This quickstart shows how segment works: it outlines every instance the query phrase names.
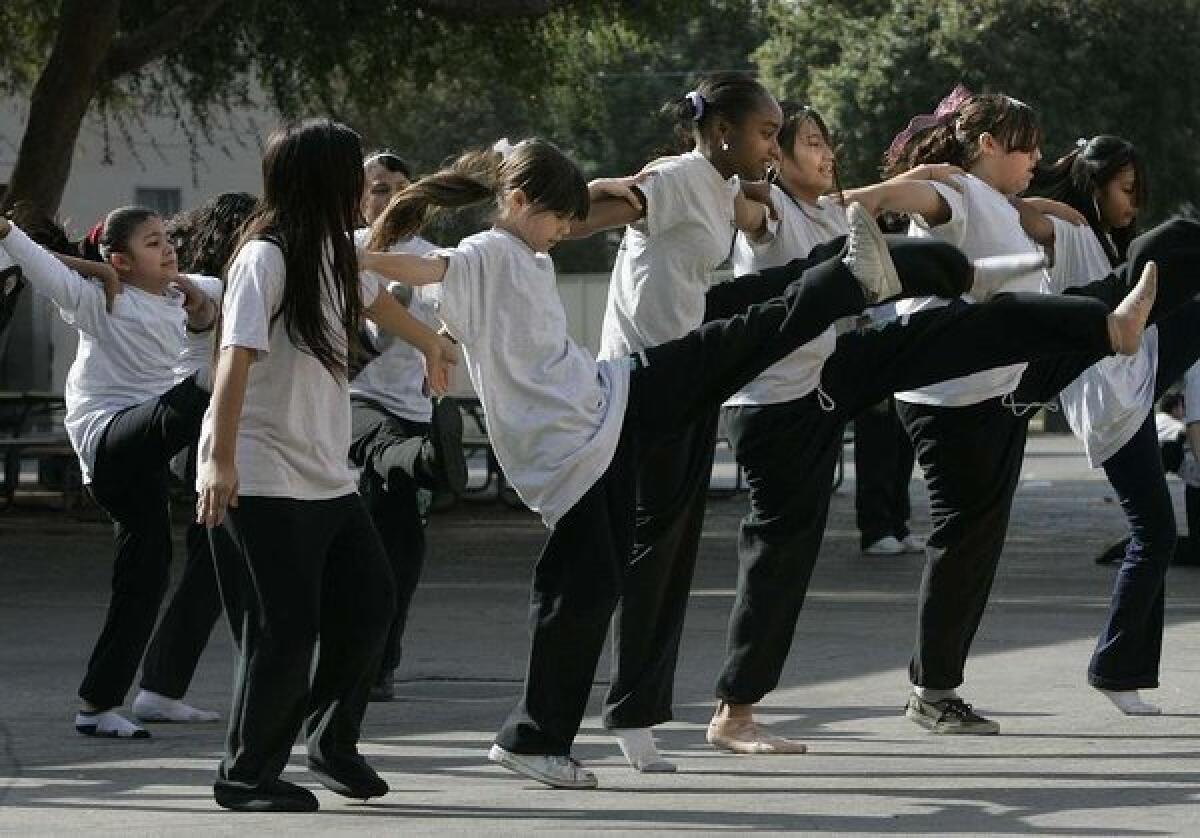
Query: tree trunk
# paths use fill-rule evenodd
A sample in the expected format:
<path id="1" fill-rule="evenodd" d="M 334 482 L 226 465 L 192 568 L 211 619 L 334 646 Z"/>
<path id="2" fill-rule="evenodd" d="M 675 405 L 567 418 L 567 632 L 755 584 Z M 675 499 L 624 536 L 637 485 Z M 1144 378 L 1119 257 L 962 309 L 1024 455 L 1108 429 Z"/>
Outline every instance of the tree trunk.
<path id="1" fill-rule="evenodd" d="M 85 115 L 102 78 L 102 69 L 118 27 L 120 0 L 63 0 L 59 16 L 59 30 L 48 60 L 33 89 L 29 104 L 28 120 L 7 191 L 0 206 L 5 209 L 21 202 L 52 217 L 56 213 L 68 180 L 76 141 Z"/>

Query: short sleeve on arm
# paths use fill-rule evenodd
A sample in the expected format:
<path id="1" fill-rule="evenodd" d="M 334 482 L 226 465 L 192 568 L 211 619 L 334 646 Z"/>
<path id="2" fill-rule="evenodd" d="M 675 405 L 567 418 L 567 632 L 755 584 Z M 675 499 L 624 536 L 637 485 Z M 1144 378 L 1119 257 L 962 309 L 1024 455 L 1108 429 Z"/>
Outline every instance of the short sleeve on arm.
<path id="1" fill-rule="evenodd" d="M 422 286 L 418 290 L 420 299 L 432 307 L 451 335 L 460 343 L 471 344 L 475 338 L 478 326 L 476 321 L 484 284 L 487 280 L 485 252 L 473 242 L 465 241 L 457 247 L 435 251 L 431 254 L 446 259 L 446 270 L 441 282 Z"/>
<path id="2" fill-rule="evenodd" d="M 656 170 L 639 183 L 638 187 L 645 199 L 646 214 L 641 222 L 647 235 L 653 237 L 689 218 L 686 184 L 682 181 L 687 177 L 688 169 L 669 165 L 659 170 Z"/>
<path id="3" fill-rule="evenodd" d="M 942 240 L 960 247 L 965 239 L 968 220 L 967 201 L 962 188 L 967 188 L 967 182 L 963 179 L 956 179 L 957 189 L 955 185 L 933 180 L 924 181 L 937 192 L 948 205 L 950 212 L 949 220 L 933 228 L 919 215 L 913 215 L 913 221 Z"/>
<path id="4" fill-rule="evenodd" d="M 223 325 L 220 344 L 222 349 L 237 346 L 265 353 L 269 351 L 271 318 L 281 303 L 285 278 L 285 265 L 282 253 L 277 246 L 268 242 L 252 241 L 242 247 L 229 270 L 228 282 L 223 304 Z"/>

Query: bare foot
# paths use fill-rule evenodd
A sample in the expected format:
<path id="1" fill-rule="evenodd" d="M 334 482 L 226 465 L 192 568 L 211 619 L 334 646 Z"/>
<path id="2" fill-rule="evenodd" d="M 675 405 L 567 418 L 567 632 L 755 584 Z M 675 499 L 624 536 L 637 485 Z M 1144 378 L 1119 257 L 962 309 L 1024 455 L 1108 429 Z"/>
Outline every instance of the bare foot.
<path id="1" fill-rule="evenodd" d="M 1108 328 L 1111 348 L 1116 354 L 1133 355 L 1140 349 L 1142 335 L 1155 300 L 1157 288 L 1157 265 L 1152 261 L 1146 263 L 1139 281 L 1108 318 Z"/>

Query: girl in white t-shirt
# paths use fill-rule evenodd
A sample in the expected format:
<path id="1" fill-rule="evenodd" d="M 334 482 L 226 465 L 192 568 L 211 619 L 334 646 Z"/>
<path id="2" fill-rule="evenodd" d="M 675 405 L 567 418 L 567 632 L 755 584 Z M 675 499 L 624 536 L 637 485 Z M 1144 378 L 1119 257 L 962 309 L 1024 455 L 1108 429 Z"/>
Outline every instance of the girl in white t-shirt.
<path id="1" fill-rule="evenodd" d="M 953 370 L 969 373 L 1007 360 L 1057 356 L 1071 351 L 1066 324 L 1078 316 L 1077 303 L 1034 294 L 996 299 L 980 306 L 931 309 L 898 321 L 889 315 L 890 305 L 869 310 L 870 319 L 838 337 L 832 329 L 775 364 L 727 402 L 726 425 L 736 457 L 747 475 L 751 509 L 742 523 L 738 541 L 740 571 L 728 635 L 726 660 L 716 687 L 719 703 L 707 732 L 708 742 L 735 753 L 770 754 L 803 753 L 804 745 L 772 734 L 754 721 L 753 707 L 779 683 L 822 540 L 832 488 L 832 475 L 846 422 L 897 390 L 944 379 Z M 827 131 L 811 109 L 788 110 L 781 136 L 782 154 L 774 204 L 780 218 L 771 238 L 759 244 L 740 240 L 735 250 L 735 275 L 759 271 L 833 246 L 846 224 L 841 202 L 826 196 L 834 186 L 834 157 Z M 951 178 L 962 172 L 951 165 L 916 168 L 866 192 L 876 202 L 918 204 L 938 194 L 930 179 Z M 1019 258 L 974 266 L 974 281 L 988 287 L 1004 274 L 1027 273 L 1030 259 Z M 1108 353 L 1109 341 L 1099 334 L 1091 343 L 1090 358 Z M 1105 308 L 1089 300 L 1084 309 Z"/>
<path id="2" fill-rule="evenodd" d="M 179 366 L 190 332 L 212 330 L 220 292 L 219 279 L 180 276 L 174 249 L 165 234 L 162 220 L 154 211 L 136 206 L 114 210 L 91 234 L 85 248 L 105 265 L 72 264 L 106 280 L 104 287 L 80 275 L 33 242 L 6 219 L 0 219 L 0 247 L 18 265 L 34 290 L 52 299 L 66 322 L 79 330 L 79 345 L 65 385 L 66 429 L 91 494 L 114 522 L 116 542 L 112 596 L 103 628 L 91 656 L 79 693 L 82 703 L 74 727 L 85 735 L 115 738 L 149 738 L 149 732 L 114 712 L 124 701 L 153 630 L 168 583 L 172 549 L 168 495 L 168 464 L 173 456 L 195 440 L 208 399 L 207 385 Z"/>
<path id="3" fill-rule="evenodd" d="M 362 152 L 357 134 L 339 123 L 318 119 L 289 125 L 271 135 L 264 155 L 263 197 L 228 271 L 212 405 L 204 418 L 199 449 L 197 518 L 208 526 L 222 597 L 238 651 L 235 687 L 226 752 L 213 790 L 217 803 L 225 808 L 248 811 L 313 811 L 318 801 L 309 791 L 280 778 L 298 731 L 305 727 L 309 768 L 328 789 L 360 800 L 385 794 L 389 787 L 356 751 L 361 722 L 395 607 L 394 588 L 387 560 L 345 457 L 350 443 L 350 406 L 346 375 L 348 346 L 363 314 L 422 349 L 433 391 L 445 391 L 450 347 L 359 271 L 352 235 L 362 194 Z"/>
<path id="4" fill-rule="evenodd" d="M 906 708 L 907 717 L 934 733 L 996 734 L 999 725 L 975 712 L 958 694 L 969 649 L 982 617 L 1005 539 L 1012 499 L 1019 477 L 1027 428 L 1026 410 L 1013 396 L 1026 367 L 1018 363 L 897 393 L 898 410 L 912 439 L 930 490 L 933 525 L 919 600 L 917 642 L 909 673 L 914 689 Z M 958 87 L 931 118 L 917 117 L 888 149 L 889 172 L 896 173 L 922 163 L 954 163 L 968 172 L 950 185 L 935 183 L 933 197 L 913 203 L 874 202 L 868 190 L 851 194 L 874 209 L 905 211 L 913 216 L 910 235 L 935 237 L 957 245 L 973 259 L 1021 252 L 1037 260 L 1040 244 L 1053 242 L 1053 226 L 1041 215 L 1042 225 L 1026 221 L 1037 240 L 1024 229 L 1022 215 L 1029 205 L 1017 197 L 1028 185 L 1039 154 L 1040 129 L 1035 112 L 1024 103 L 1002 94 L 971 94 Z M 1172 284 L 1182 268 L 1169 243 L 1147 247 L 1140 259 L 1105 279 L 1101 301 L 1113 306 L 1136 282 L 1151 282 L 1157 265 L 1162 290 L 1148 315 L 1151 320 L 1182 299 Z M 945 305 L 964 306 L 998 291 L 1045 291 L 1046 275 L 1040 268 L 996 288 L 975 286 L 971 296 L 955 301 L 933 299 L 902 301 L 897 308 L 903 317 Z"/>
<path id="5" fill-rule="evenodd" d="M 495 454 L 519 495 L 552 529 L 535 569 L 531 610 L 532 643 L 523 696 L 497 737 L 490 759 L 552 787 L 591 788 L 597 780 L 569 755 L 586 707 L 612 612 L 628 581 L 628 556 L 635 537 L 637 472 L 643 451 L 707 413 L 785 355 L 821 334 L 834 319 L 861 311 L 868 299 L 862 287 L 880 288 L 879 277 L 865 272 L 892 269 L 886 243 L 871 219 L 856 205 L 849 207 L 848 255 L 829 258 L 798 274 L 799 261 L 743 280 L 744 285 L 768 284 L 786 276 L 782 295 L 726 319 L 711 319 L 680 338 L 621 357 L 596 361 L 569 339 L 548 250 L 570 231 L 572 220 L 587 215 L 590 193 L 575 165 L 550 144 L 532 139 L 517 145 L 501 163 L 492 155 L 467 155 L 452 168 L 423 179 L 396 198 L 386 214 L 398 230 L 415 232 L 432 207 L 500 201 L 495 228 L 425 257 L 391 253 L 368 254 L 363 263 L 372 270 L 424 288 L 449 332 L 463 345 L 467 368 L 486 413 Z M 1067 332 L 1059 346 L 1108 352 L 1110 319 L 1123 340 L 1136 347 L 1142 330 L 1136 316 L 1111 317 L 1103 306 L 1090 301 L 1066 301 L 1071 314 L 1042 321 L 1042 333 Z M 924 244 L 936 257 L 924 266 L 948 287 L 968 287 L 971 267 L 952 247 Z M 592 183 L 593 196 L 612 185 Z"/>
<path id="6" fill-rule="evenodd" d="M 584 222 L 573 225 L 573 237 L 616 226 L 626 227 L 612 273 L 601 339 L 600 358 L 615 359 L 683 335 L 704 321 L 705 296 L 718 266 L 728 259 L 735 235 L 741 230 L 755 239 L 766 232 L 769 222 L 767 206 L 756 199 L 765 196 L 765 176 L 778 152 L 779 105 L 763 86 L 747 74 L 729 72 L 701 77 L 695 89 L 663 108 L 680 126 L 691 152 L 651 163 L 637 184 L 638 204 L 615 199 L 597 201 Z M 641 453 L 637 538 L 630 558 L 627 583 L 615 619 L 613 669 L 603 717 L 605 726 L 613 730 L 629 763 L 638 770 L 669 771 L 674 767 L 657 755 L 650 728 L 671 719 L 674 667 L 698 548 L 717 429 L 716 409 Z"/>
<path id="7" fill-rule="evenodd" d="M 173 594 L 146 650 L 139 692 L 131 705 L 135 716 L 144 722 L 215 722 L 220 714 L 191 707 L 182 701 L 222 608 L 206 527 L 193 521 L 185 531 L 186 560 Z M 258 203 L 254 195 L 236 192 L 220 194 L 201 206 L 175 216 L 166 222 L 166 233 L 175 248 L 180 265 L 186 273 L 219 279 L 229 262 L 242 225 Z M 211 380 L 213 337 L 212 331 L 190 333 L 178 366 L 179 376 L 198 374 L 205 381 Z M 194 483 L 196 447 L 194 441 L 172 461 L 172 470 L 187 483 Z M 213 292 L 219 294 L 223 286 L 214 283 Z"/>
<path id="8" fill-rule="evenodd" d="M 1191 298 L 1149 329 L 1141 351 L 1130 358 L 1109 358 L 1087 369 L 1061 392 L 1061 402 L 1069 424 L 1083 442 L 1090 464 L 1103 467 L 1128 517 L 1130 533 L 1123 563 L 1116 577 L 1111 608 L 1088 668 L 1088 681 L 1127 715 L 1157 714 L 1160 708 L 1143 700 L 1137 690 L 1158 687 L 1163 628 L 1166 570 L 1175 552 L 1177 531 L 1155 425 L 1154 402 L 1200 358 L 1200 301 Z M 1058 294 L 1080 282 L 1101 280 L 1126 258 L 1137 233 L 1135 219 L 1147 196 L 1146 175 L 1133 145 L 1117 136 L 1102 135 L 1083 142 L 1037 178 L 1044 193 L 1077 209 L 1089 223 L 1077 226 L 1057 220 L 1050 290 Z M 1031 382 L 1023 381 L 1016 398 L 1025 398 Z M 1040 371 L 1034 368 L 1027 375 L 1037 380 Z"/>
<path id="9" fill-rule="evenodd" d="M 457 404 L 449 396 L 433 400 L 425 390 L 424 361 L 417 349 L 404 341 L 390 342 L 375 323 L 364 324 L 364 339 L 381 353 L 369 362 L 351 379 L 352 440 L 348 456 L 360 471 L 359 488 L 388 556 L 396 586 L 396 611 L 371 695 L 372 701 L 388 701 L 394 697 L 393 673 L 401 658 L 401 645 L 409 609 L 421 572 L 427 545 L 418 492 L 431 490 L 459 495 L 465 487 L 467 472 L 462 450 L 462 421 Z M 391 152 L 369 153 L 364 163 L 365 189 L 362 207 L 366 223 L 375 223 L 392 198 L 410 184 L 411 174 L 406 163 Z M 435 245 L 416 235 L 394 236 L 380 226 L 378 240 L 368 243 L 370 228 L 356 230 L 355 239 L 361 247 L 422 255 L 433 250 Z M 414 296 L 410 287 L 394 282 L 388 289 L 404 301 L 411 313 L 427 325 L 436 326 L 437 318 L 431 307 Z"/>

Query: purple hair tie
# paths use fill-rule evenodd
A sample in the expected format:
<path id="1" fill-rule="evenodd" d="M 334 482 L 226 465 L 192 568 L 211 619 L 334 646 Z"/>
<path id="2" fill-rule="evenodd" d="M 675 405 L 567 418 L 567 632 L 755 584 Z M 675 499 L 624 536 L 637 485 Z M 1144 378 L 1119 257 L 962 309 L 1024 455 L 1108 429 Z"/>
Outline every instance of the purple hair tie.
<path id="1" fill-rule="evenodd" d="M 692 105 L 694 110 L 693 121 L 698 122 L 701 120 L 705 109 L 705 100 L 703 96 L 700 92 L 693 90 L 686 94 L 686 97 Z"/>
<path id="2" fill-rule="evenodd" d="M 955 116 L 964 103 L 973 95 L 963 84 L 959 83 L 955 88 L 940 101 L 933 114 L 925 114 L 914 116 L 909 122 L 906 128 L 895 137 L 888 148 L 887 159 L 894 160 L 901 154 L 905 146 L 912 137 L 944 122 L 949 118 Z"/>

